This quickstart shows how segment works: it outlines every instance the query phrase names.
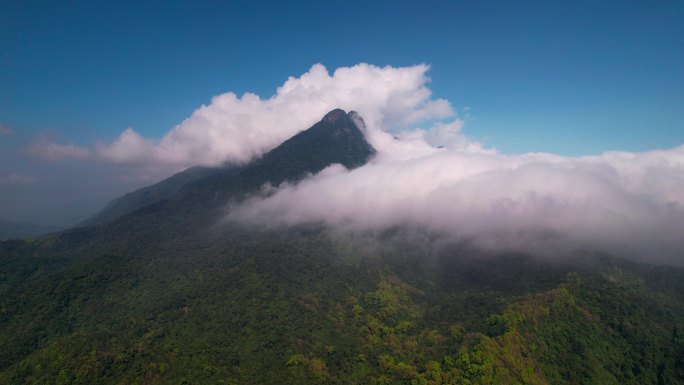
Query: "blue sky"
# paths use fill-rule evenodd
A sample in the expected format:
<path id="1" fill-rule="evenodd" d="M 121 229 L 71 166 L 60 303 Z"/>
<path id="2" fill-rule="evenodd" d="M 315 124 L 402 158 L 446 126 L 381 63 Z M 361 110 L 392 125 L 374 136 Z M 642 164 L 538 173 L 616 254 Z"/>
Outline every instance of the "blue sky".
<path id="1" fill-rule="evenodd" d="M 268 98 L 288 76 L 301 74 L 317 61 L 332 69 L 361 62 L 396 66 L 429 63 L 435 96 L 449 99 L 456 108 L 469 107 L 468 134 L 482 138 L 504 152 L 548 151 L 575 155 L 616 149 L 639 150 L 671 146 L 684 142 L 684 64 L 684 4 L 680 2 L 567 2 L 425 2 L 257 2 L 239 1 L 198 4 L 166 2 L 76 2 L 56 3 L 13 1 L 0 4 L 0 47 L 3 52 L 0 75 L 0 122 L 27 133 L 53 128 L 70 139 L 83 142 L 113 137 L 129 125 L 150 136 L 160 136 L 213 96 L 226 91 L 251 91 Z"/>
<path id="2" fill-rule="evenodd" d="M 565 155 L 597 154 L 610 150 L 640 151 L 674 147 L 684 142 L 684 3 L 672 1 L 575 2 L 403 1 L 270 1 L 186 2 L 70 1 L 66 2 L 0 1 L 0 124 L 15 134 L 0 136 L 0 174 L 63 175 L 74 182 L 86 174 L 82 165 L 54 165 L 23 158 L 16 150 L 44 133 L 63 142 L 84 145 L 115 139 L 127 126 L 149 138 L 158 138 L 216 95 L 232 90 L 239 95 L 249 90 L 267 99 L 290 76 L 301 76 L 315 63 L 322 63 L 330 70 L 363 62 L 397 67 L 428 63 L 433 97 L 448 99 L 465 121 L 464 134 L 508 154 L 541 151 Z M 134 185 L 127 185 L 98 192 L 95 206 Z M 8 202 L 23 194 L 1 186 L 0 198 Z"/>

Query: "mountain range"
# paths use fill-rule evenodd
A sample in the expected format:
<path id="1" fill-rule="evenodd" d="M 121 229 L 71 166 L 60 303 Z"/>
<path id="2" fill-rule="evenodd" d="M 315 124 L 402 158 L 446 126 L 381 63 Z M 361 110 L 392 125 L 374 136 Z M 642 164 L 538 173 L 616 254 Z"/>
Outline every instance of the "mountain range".
<path id="1" fill-rule="evenodd" d="M 684 384 L 684 268 L 639 264 L 593 250 L 550 258 L 513 252 L 487 252 L 465 244 L 432 249 L 429 230 L 392 228 L 370 234 L 348 234 L 320 223 L 260 228 L 222 221 L 230 207 L 282 183 L 295 184 L 335 163 L 351 169 L 365 165 L 376 152 L 365 139 L 360 115 L 336 109 L 271 151 L 246 164 L 190 168 L 163 181 L 114 200 L 99 213 L 73 229 L 37 237 L 0 242 L 0 383 L 16 384 L 494 384 Z"/>

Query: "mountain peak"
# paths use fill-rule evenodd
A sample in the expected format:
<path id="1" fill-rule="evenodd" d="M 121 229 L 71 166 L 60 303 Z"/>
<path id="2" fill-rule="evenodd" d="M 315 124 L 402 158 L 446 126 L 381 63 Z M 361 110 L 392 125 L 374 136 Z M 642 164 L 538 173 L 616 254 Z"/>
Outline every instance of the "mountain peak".
<path id="1" fill-rule="evenodd" d="M 335 123 L 341 119 L 345 118 L 348 114 L 343 110 L 339 108 L 337 108 L 329 112 L 323 117 L 321 121 L 329 123 Z"/>
<path id="2" fill-rule="evenodd" d="M 355 124 L 360 130 L 364 131 L 366 127 L 364 119 L 361 116 L 357 111 L 351 110 L 347 115 Z"/>
<path id="3" fill-rule="evenodd" d="M 360 116 L 354 112 L 347 113 L 341 109 L 335 109 L 326 114 L 319 122 L 295 135 L 259 159 L 242 166 L 214 168 L 191 168 L 154 185 L 136 191 L 114 201 L 98 214 L 81 224 L 89 225 L 106 223 L 135 212 L 162 210 L 158 204 L 169 201 L 165 209 L 175 217 L 186 217 L 198 216 L 200 211 L 211 214 L 217 205 L 224 205 L 230 199 L 238 199 L 259 190 L 266 182 L 276 186 L 286 181 L 295 182 L 311 174 L 317 173 L 332 164 L 340 164 L 349 169 L 363 166 L 375 152 L 372 146 L 367 142 L 361 129 L 365 127 Z M 127 223 L 124 217 L 123 224 Z"/>
<path id="4" fill-rule="evenodd" d="M 286 141 L 277 148 L 264 156 L 264 160 L 287 153 L 287 159 L 306 159 L 316 166 L 308 172 L 317 172 L 333 163 L 339 163 L 350 169 L 364 164 L 375 152 L 371 145 L 366 141 L 361 128 L 365 128 L 362 118 L 355 112 L 348 113 L 338 108 L 329 112 L 317 123 L 308 129 L 301 132 Z"/>

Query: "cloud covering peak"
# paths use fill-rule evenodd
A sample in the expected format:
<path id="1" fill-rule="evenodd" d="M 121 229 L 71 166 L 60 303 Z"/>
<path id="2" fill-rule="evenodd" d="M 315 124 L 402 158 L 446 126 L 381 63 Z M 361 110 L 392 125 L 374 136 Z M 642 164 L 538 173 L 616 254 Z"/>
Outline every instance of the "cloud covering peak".
<path id="1" fill-rule="evenodd" d="M 315 64 L 310 70 L 299 77 L 290 77 L 271 97 L 264 99 L 254 93 L 246 93 L 240 97 L 231 92 L 215 96 L 208 105 L 204 105 L 158 140 L 145 138 L 131 128 L 127 128 L 111 143 L 97 143 L 89 148 L 38 140 L 28 146 L 27 154 L 51 160 L 72 157 L 81 159 L 90 158 L 112 163 L 175 165 L 181 167 L 196 165 L 217 165 L 225 163 L 244 163 L 272 149 L 301 130 L 314 124 L 327 112 L 335 108 L 358 111 L 364 118 L 367 126 L 373 132 L 401 129 L 426 120 L 448 118 L 455 115 L 449 103 L 442 99 L 432 99 L 430 90 L 426 87 L 428 66 L 424 64 L 399 68 L 389 66 L 383 67 L 365 64 L 339 68 L 331 74 L 322 64 Z M 384 140 L 376 135 L 368 135 L 371 141 Z"/>
<path id="2" fill-rule="evenodd" d="M 130 127 L 109 143 L 100 142 L 88 147 L 57 143 L 41 138 L 25 148 L 25 153 L 48 160 L 71 158 L 132 165 L 144 171 L 155 167 L 182 168 L 197 164 L 244 163 L 258 157 L 314 123 L 334 108 L 358 111 L 358 124 L 377 153 L 367 165 L 350 171 L 336 164 L 295 185 L 283 184 L 232 207 L 227 219 L 244 223 L 276 225 L 321 222 L 355 231 L 376 230 L 399 226 L 420 227 L 448 239 L 468 242 L 484 248 L 557 253 L 561 250 L 596 249 L 653 261 L 684 263 L 684 146 L 640 153 L 610 152 L 595 156 L 567 157 L 544 153 L 505 155 L 468 138 L 461 132 L 464 122 L 457 117 L 448 101 L 432 98 L 425 64 L 399 68 L 360 64 L 336 69 L 332 74 L 320 63 L 299 77 L 291 77 L 266 99 L 248 92 L 239 97 L 231 91 L 214 97 L 208 105 L 202 106 L 160 139 L 145 138 Z"/>
<path id="3" fill-rule="evenodd" d="M 296 185 L 284 184 L 265 196 L 257 196 L 232 208 L 227 220 L 262 225 L 285 225 L 322 222 L 338 228 L 361 232 L 398 227 L 421 228 L 449 241 L 464 242 L 486 249 L 529 252 L 555 255 L 580 249 L 600 250 L 644 260 L 682 264 L 684 245 L 684 147 L 640 153 L 607 153 L 600 156 L 572 158 L 546 154 L 503 155 L 492 152 L 445 148 L 436 150 L 424 143 L 424 154 L 411 157 L 386 157 L 382 153 L 366 166 L 350 171 L 335 165 Z M 419 139 L 414 139 L 413 146 L 418 147 Z"/>

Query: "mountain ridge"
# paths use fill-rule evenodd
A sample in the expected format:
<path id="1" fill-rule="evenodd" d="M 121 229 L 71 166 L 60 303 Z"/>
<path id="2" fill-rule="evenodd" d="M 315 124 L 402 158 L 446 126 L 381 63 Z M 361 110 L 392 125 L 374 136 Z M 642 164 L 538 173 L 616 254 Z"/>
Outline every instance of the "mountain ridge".
<path id="1" fill-rule="evenodd" d="M 360 118 L 356 112 L 334 109 L 326 114 L 321 120 L 309 128 L 296 134 L 262 156 L 242 166 L 232 165 L 213 168 L 196 166 L 176 174 L 156 184 L 142 188 L 111 201 L 104 209 L 80 224 L 80 226 L 101 225 L 153 205 L 164 206 L 167 201 L 169 206 L 181 210 L 183 205 L 189 204 L 194 207 L 197 200 L 203 200 L 205 204 L 214 207 L 228 202 L 228 198 L 242 199 L 247 194 L 255 192 L 266 182 L 276 186 L 285 181 L 296 182 L 307 175 L 316 173 L 331 164 L 338 163 L 350 169 L 363 165 L 375 152 L 354 120 Z"/>
<path id="2" fill-rule="evenodd" d="M 102 224 L 116 219 L 121 216 L 135 211 L 151 204 L 170 198 L 178 192 L 185 186 L 210 174 L 216 171 L 215 168 L 199 166 L 193 166 L 159 182 L 127 193 L 110 201 L 103 209 L 91 217 L 79 223 L 74 227 L 81 227 Z"/>

